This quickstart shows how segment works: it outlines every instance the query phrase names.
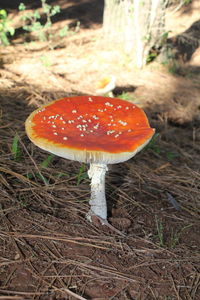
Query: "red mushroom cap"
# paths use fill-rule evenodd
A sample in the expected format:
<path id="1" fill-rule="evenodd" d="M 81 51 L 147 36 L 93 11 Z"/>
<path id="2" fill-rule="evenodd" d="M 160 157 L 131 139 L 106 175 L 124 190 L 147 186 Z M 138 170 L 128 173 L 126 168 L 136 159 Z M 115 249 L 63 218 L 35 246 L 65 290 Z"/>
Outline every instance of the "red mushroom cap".
<path id="1" fill-rule="evenodd" d="M 26 131 L 28 136 L 32 142 L 41 148 L 64 158 L 90 163 L 101 163 L 110 164 L 125 161 L 132 157 L 148 143 L 154 134 L 154 129 L 150 128 L 148 120 L 143 110 L 131 103 L 121 99 L 96 96 L 79 96 L 60 99 L 53 102 L 38 109 L 31 114 L 26 121 Z"/>

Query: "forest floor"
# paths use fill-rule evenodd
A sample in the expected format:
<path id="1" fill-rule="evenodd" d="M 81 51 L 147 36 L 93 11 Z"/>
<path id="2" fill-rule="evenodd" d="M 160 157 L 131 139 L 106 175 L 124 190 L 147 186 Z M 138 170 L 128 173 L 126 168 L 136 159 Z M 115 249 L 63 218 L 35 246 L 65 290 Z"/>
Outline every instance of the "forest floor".
<path id="1" fill-rule="evenodd" d="M 60 5 L 62 12 L 59 19 L 54 22 L 53 27 L 55 31 L 67 24 L 75 24 L 80 20 L 80 26 L 72 27 L 66 37 L 49 42 L 24 42 L 24 35 L 19 32 L 10 46 L 0 48 L 0 212 L 0 299 L 36 300 L 92 299 L 97 300 L 200 300 L 200 120 L 200 52 L 197 48 L 189 62 L 180 64 L 178 72 L 154 61 L 142 70 L 136 70 L 129 58 L 116 48 L 108 47 L 102 38 L 102 23 L 103 1 L 64 1 L 60 0 L 55 3 Z M 106 178 L 106 191 L 109 210 L 109 222 L 123 233 L 123 236 L 105 227 L 96 227 L 84 218 L 89 208 L 90 182 L 87 176 L 87 165 L 53 156 L 34 146 L 25 135 L 24 123 L 29 114 L 40 105 L 62 97 L 86 94 L 95 94 L 97 81 L 108 75 L 115 75 L 117 84 L 114 92 L 117 97 L 121 92 L 130 101 L 143 108 L 149 117 L 150 123 L 157 131 L 153 142 L 134 158 L 124 163 L 109 166 L 109 171 Z M 187 7 L 170 15 L 167 21 L 168 30 L 175 34 L 181 33 L 198 20 L 199 1 L 193 1 Z M 18 1 L 12 1 L 9 12 L 12 13 L 13 22 L 19 22 Z M 34 9 L 39 2 L 29 2 L 29 8 Z"/>

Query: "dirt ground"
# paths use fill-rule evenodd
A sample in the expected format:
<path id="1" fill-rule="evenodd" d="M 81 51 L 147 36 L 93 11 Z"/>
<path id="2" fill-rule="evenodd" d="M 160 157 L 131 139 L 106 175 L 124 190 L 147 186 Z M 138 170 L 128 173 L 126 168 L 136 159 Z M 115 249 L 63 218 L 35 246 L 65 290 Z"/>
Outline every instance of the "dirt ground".
<path id="1" fill-rule="evenodd" d="M 53 45 L 48 42 L 24 42 L 24 35 L 18 30 L 10 46 L 0 48 L 0 212 L 0 299 L 37 300 L 91 299 L 96 300 L 200 300 L 200 131 L 200 52 L 198 47 L 189 62 L 179 64 L 180 73 L 169 72 L 168 68 L 155 61 L 142 70 L 136 70 L 129 58 L 116 47 L 109 47 L 102 38 L 102 23 L 103 1 L 64 1 L 60 0 L 55 3 L 60 5 L 62 12 L 54 22 L 53 27 L 54 31 L 66 24 L 73 24 L 67 37 L 53 41 Z M 97 227 L 87 221 L 85 216 L 89 208 L 90 182 L 87 176 L 87 165 L 53 156 L 33 145 L 26 136 L 24 123 L 29 114 L 40 105 L 62 97 L 86 94 L 95 94 L 97 81 L 106 75 L 115 75 L 117 84 L 114 93 L 117 97 L 123 92 L 128 100 L 143 108 L 149 117 L 150 123 L 156 130 L 156 135 L 152 142 L 134 158 L 124 163 L 109 166 L 109 171 L 106 178 L 106 189 L 109 217 L 109 222 L 123 234 L 118 234 L 105 226 Z M 172 13 L 173 7 L 168 13 L 167 28 L 172 36 L 183 32 L 198 20 L 200 4 L 197 0 L 180 10 Z M 19 18 L 17 11 L 18 1 L 1 1 L 3 7 L 11 13 L 14 24 L 18 24 Z M 40 1 L 26 1 L 29 9 L 35 9 Z M 80 21 L 79 29 L 75 24 Z"/>

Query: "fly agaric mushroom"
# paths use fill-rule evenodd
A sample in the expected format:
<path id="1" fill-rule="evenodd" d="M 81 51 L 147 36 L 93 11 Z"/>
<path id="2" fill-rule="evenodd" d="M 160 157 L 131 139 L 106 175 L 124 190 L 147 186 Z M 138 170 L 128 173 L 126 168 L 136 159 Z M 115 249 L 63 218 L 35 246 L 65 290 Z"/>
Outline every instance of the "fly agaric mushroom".
<path id="1" fill-rule="evenodd" d="M 104 95 L 108 94 L 109 97 L 113 97 L 113 93 L 112 92 L 114 89 L 116 85 L 116 80 L 115 76 L 112 75 L 112 76 L 103 77 L 97 84 L 97 88 L 96 93 L 98 95 Z"/>
<path id="2" fill-rule="evenodd" d="M 107 169 L 107 164 L 119 163 L 128 160 L 143 148 L 150 140 L 155 132 L 150 126 L 147 118 L 142 109 L 127 101 L 115 98 L 111 98 L 99 96 L 78 96 L 76 97 L 70 97 L 57 100 L 34 111 L 27 119 L 25 124 L 28 137 L 37 146 L 61 157 L 91 164 L 88 173 L 91 183 L 91 196 L 90 203 L 91 207 L 87 217 L 91 222 L 96 216 L 101 222 L 101 224 L 107 224 L 107 207 L 105 193 L 105 176 Z"/>

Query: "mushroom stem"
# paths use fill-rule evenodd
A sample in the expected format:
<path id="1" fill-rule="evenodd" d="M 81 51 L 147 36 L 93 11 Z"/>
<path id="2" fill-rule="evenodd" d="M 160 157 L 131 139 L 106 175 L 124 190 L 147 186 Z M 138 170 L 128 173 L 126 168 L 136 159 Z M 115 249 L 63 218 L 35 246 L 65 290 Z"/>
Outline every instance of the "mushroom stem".
<path id="1" fill-rule="evenodd" d="M 99 164 L 91 163 L 88 171 L 88 175 L 91 180 L 91 198 L 89 202 L 91 206 L 90 210 L 87 217 L 91 222 L 92 220 L 92 216 L 97 216 L 101 218 L 103 220 L 107 220 L 107 206 L 105 194 L 105 175 L 107 170 L 107 165 L 105 164 Z"/>

